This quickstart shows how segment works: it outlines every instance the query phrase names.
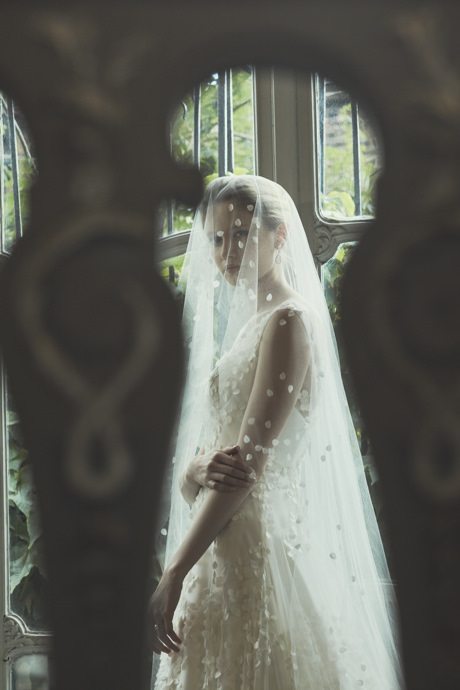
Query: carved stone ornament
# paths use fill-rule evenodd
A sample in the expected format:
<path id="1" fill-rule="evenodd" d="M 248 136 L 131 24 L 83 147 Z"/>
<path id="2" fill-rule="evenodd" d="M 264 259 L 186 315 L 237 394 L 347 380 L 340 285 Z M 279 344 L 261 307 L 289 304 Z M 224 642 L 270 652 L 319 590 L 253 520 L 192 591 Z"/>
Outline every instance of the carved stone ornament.
<path id="1" fill-rule="evenodd" d="M 49 654 L 51 647 L 51 636 L 41 633 L 36 633 L 26 632 L 25 628 L 21 620 L 12 614 L 4 617 L 3 625 L 4 633 L 4 661 L 11 662 L 25 654 Z"/>
<path id="2" fill-rule="evenodd" d="M 422 491 L 434 500 L 449 501 L 460 499 L 460 435 L 458 422 L 460 411 L 460 332 L 457 314 L 460 295 L 460 237 L 459 233 L 460 205 L 456 180 L 460 147 L 460 86 L 444 40 L 447 29 L 445 18 L 439 10 L 426 9 L 413 15 L 402 14 L 395 23 L 395 32 L 417 75 L 401 104 L 401 119 L 407 133 L 407 141 L 417 152 L 426 151 L 431 160 L 430 168 L 419 184 L 420 195 L 411 219 L 400 225 L 399 241 L 392 244 L 391 256 L 386 253 L 386 275 L 382 276 L 378 328 L 383 342 L 387 342 L 392 366 L 409 385 L 422 408 L 421 432 L 414 449 L 413 462 L 415 477 Z"/>
<path id="3" fill-rule="evenodd" d="M 77 219 L 61 227 L 60 232 L 50 239 L 41 253 L 31 255 L 17 274 L 13 290 L 16 296 L 15 308 L 40 373 L 54 383 L 56 387 L 73 406 L 75 418 L 64 451 L 64 476 L 72 489 L 85 498 L 109 498 L 125 487 L 134 473 L 134 459 L 123 438 L 120 412 L 123 402 L 141 382 L 158 353 L 159 345 L 163 337 L 162 327 L 146 290 L 133 278 L 124 279 L 121 275 L 114 285 L 113 298 L 119 301 L 118 309 L 126 309 L 126 326 L 130 326 L 130 346 L 113 375 L 109 375 L 103 384 L 93 382 L 79 370 L 63 343 L 58 340 L 46 322 L 46 306 L 52 296 L 46 294 L 47 283 L 56 271 L 75 272 L 75 277 L 83 272 L 83 267 L 78 265 L 88 243 L 88 256 L 95 242 L 121 242 L 127 255 L 135 249 L 135 240 L 144 238 L 151 229 L 133 216 L 108 215 L 101 214 Z M 96 298 L 96 294 L 88 290 L 73 306 L 72 319 L 80 318 L 84 321 Z M 111 345 L 110 321 L 106 321 L 104 332 L 98 335 L 93 327 L 90 337 L 93 346 L 99 348 Z M 103 467 L 91 467 L 91 446 L 96 443 L 100 445 L 107 458 Z M 91 324 L 80 323 L 76 326 L 69 323 L 76 339 L 83 331 L 83 326 Z M 86 276 L 91 268 L 90 261 L 86 267 Z M 78 288 L 71 286 L 74 294 Z"/>
<path id="4" fill-rule="evenodd" d="M 400 66 L 412 75 L 404 88 L 397 78 L 393 103 L 393 124 L 386 132 L 388 145 L 399 149 L 399 157 L 389 160 L 380 191 L 381 217 L 358 249 L 352 262 L 344 295 L 345 317 L 350 357 L 382 476 L 388 487 L 388 503 L 394 524 L 393 543 L 400 562 L 397 577 L 400 599 L 407 678 L 410 687 L 457 687 L 460 678 L 459 635 L 460 598 L 456 584 L 460 576 L 460 430 L 460 325 L 458 311 L 460 292 L 460 207 L 458 197 L 460 134 L 459 56 L 449 24 L 453 20 L 444 9 L 427 6 L 417 11 L 396 13 L 388 25 L 389 43 L 400 59 Z"/>
<path id="5" fill-rule="evenodd" d="M 40 177 L 31 197 L 32 224 L 0 274 L 0 323 L 4 360 L 34 467 L 41 509 L 50 586 L 57 687 L 67 690 L 136 690 L 147 683 L 144 625 L 153 524 L 182 377 L 182 340 L 175 302 L 156 270 L 155 214 L 160 201 L 170 196 L 193 205 L 203 189 L 199 170 L 180 168 L 171 158 L 166 133 L 171 109 L 205 76 L 237 64 L 271 64 L 327 74 L 346 88 L 375 115 L 383 133 L 386 168 L 379 182 L 378 214 L 350 262 L 344 286 L 344 325 L 349 357 L 385 495 L 401 616 L 401 643 L 408 690 L 457 689 L 460 685 L 460 478 L 459 387 L 460 205 L 458 191 L 460 148 L 460 9 L 453 1 L 321 0 L 246 0 L 242 2 L 74 2 L 61 7 L 53 3 L 3 3 L 0 13 L 0 86 L 19 102 L 35 137 Z M 10 661 L 35 641 L 12 616 L 5 621 L 6 658 Z M 341 226 L 317 227 L 320 260 L 328 259 L 345 236 Z"/>
<path id="6" fill-rule="evenodd" d="M 314 255 L 316 260 L 321 264 L 325 263 L 334 256 L 338 248 L 342 243 L 359 241 L 369 225 L 366 221 L 355 224 L 352 228 L 338 224 L 336 225 L 331 223 L 327 225 L 318 220 L 315 224 L 315 232 L 317 240 L 317 248 Z"/>

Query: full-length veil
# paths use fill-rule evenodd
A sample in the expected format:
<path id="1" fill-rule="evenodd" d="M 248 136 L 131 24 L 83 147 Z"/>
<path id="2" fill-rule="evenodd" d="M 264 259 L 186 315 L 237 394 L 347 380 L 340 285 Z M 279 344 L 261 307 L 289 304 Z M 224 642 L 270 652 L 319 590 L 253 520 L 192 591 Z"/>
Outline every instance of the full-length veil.
<path id="1" fill-rule="evenodd" d="M 281 226 L 283 231 L 276 261 L 282 264 L 288 284 L 297 294 L 287 305 L 301 311 L 311 350 L 310 389 L 298 406 L 304 415 L 301 429 L 296 431 L 295 450 L 290 449 L 288 437 L 276 450 L 281 461 L 295 451 L 299 460 L 298 490 L 290 506 L 282 505 L 280 492 L 273 493 L 272 518 L 292 562 L 289 571 L 291 597 L 286 616 L 299 617 L 298 603 L 307 595 L 313 603 L 339 663 L 343 660 L 343 688 L 355 687 L 357 678 L 363 678 L 362 687 L 395 690 L 403 685 L 398 658 L 396 611 L 393 588 L 364 472 L 359 448 L 342 382 L 334 335 L 325 299 L 303 227 L 294 203 L 281 186 L 258 176 L 231 176 L 214 180 L 209 186 L 195 217 L 179 286 L 185 293 L 183 323 L 187 362 L 187 373 L 173 453 L 171 502 L 166 555 L 167 562 L 183 538 L 189 523 L 190 509 L 180 494 L 179 485 L 187 464 L 203 446 L 209 451 L 212 441 L 213 400 L 208 391 L 217 364 L 264 315 L 283 306 L 269 290 L 260 289 L 258 244 L 262 233 L 273 232 Z M 244 254 L 234 286 L 222 277 L 214 260 L 215 245 L 220 241 L 214 210 L 219 206 L 227 211 L 235 228 L 242 227 L 241 246 Z M 232 413 L 230 398 L 228 410 L 229 420 Z"/>

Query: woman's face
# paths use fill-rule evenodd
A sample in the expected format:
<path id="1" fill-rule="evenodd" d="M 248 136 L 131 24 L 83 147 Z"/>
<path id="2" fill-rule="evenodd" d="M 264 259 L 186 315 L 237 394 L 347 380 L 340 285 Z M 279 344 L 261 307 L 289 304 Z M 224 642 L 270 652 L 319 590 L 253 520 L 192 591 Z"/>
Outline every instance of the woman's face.
<path id="1" fill-rule="evenodd" d="M 262 224 L 258 233 L 256 227 L 251 227 L 253 219 L 253 213 L 237 201 L 231 200 L 214 204 L 214 236 L 209 238 L 213 244 L 214 260 L 220 272 L 231 285 L 236 285 L 242 264 L 247 269 L 253 266 L 258 266 L 258 277 L 259 281 L 269 271 L 273 269 L 276 255 L 275 245 L 276 233 L 265 230 Z M 257 242 L 251 241 L 255 236 L 259 236 Z M 249 234 L 251 234 L 249 247 L 247 246 Z"/>

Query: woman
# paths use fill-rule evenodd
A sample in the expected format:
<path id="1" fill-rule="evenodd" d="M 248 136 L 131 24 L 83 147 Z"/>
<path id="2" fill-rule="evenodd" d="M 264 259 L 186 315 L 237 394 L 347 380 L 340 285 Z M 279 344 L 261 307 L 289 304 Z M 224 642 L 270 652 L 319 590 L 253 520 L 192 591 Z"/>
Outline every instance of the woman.
<path id="1" fill-rule="evenodd" d="M 235 690 L 341 690 L 359 687 L 392 690 L 402 686 L 393 622 L 393 592 L 342 383 L 329 316 L 302 224 L 290 197 L 279 185 L 256 176 L 218 178 L 209 186 L 195 219 L 182 275 L 186 286 L 184 320 L 189 356 L 188 369 L 174 463 L 173 490 L 165 571 L 150 604 L 154 651 L 162 655 L 155 688 Z"/>

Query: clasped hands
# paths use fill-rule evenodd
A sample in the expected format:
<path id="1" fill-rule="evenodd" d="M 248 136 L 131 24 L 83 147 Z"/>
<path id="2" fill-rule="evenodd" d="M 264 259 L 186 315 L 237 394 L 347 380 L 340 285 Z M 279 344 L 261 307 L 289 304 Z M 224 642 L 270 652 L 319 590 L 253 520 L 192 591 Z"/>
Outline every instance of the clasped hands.
<path id="1" fill-rule="evenodd" d="M 233 446 L 218 450 L 198 454 L 188 465 L 185 476 L 185 480 L 201 486 L 223 492 L 231 492 L 242 488 L 246 488 L 255 481 L 255 473 L 252 467 L 241 458 L 239 446 Z"/>
<path id="2" fill-rule="evenodd" d="M 255 471 L 241 459 L 239 446 L 233 446 L 218 450 L 214 450 L 208 453 L 200 453 L 189 464 L 184 479 L 184 483 L 199 488 L 204 487 L 223 492 L 230 492 L 250 486 L 255 480 Z M 150 639 L 152 650 L 159 655 L 162 651 L 168 654 L 179 651 L 182 642 L 173 628 L 173 616 L 179 600 L 184 576 L 172 569 L 167 567 L 164 572 L 157 588 L 150 600 L 149 607 L 149 625 Z M 187 490 L 184 485 L 183 492 Z"/>

